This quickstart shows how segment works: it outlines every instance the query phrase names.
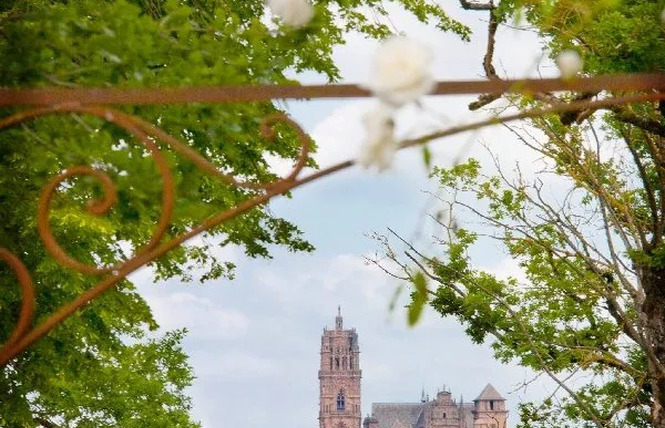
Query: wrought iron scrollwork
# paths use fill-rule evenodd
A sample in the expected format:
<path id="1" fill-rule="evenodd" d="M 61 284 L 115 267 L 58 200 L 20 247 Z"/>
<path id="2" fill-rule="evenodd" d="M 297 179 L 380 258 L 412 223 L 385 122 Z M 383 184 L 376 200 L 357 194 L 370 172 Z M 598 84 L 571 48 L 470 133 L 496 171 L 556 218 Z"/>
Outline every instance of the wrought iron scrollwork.
<path id="1" fill-rule="evenodd" d="M 7 340 L 4 346 L 1 350 L 3 351 L 15 343 L 24 336 L 31 326 L 33 320 L 35 309 L 35 290 L 29 272 L 23 263 L 13 254 L 4 248 L 0 248 L 0 258 L 10 266 L 16 276 L 21 287 L 21 300 L 22 302 L 16 326 Z"/>
<path id="2" fill-rule="evenodd" d="M 34 329 L 30 330 L 35 308 L 35 293 L 28 271 L 18 258 L 5 249 L 0 249 L 0 257 L 12 267 L 18 278 L 22 288 L 22 307 L 15 330 L 0 350 L 0 365 L 5 364 L 78 309 L 110 288 L 133 271 L 155 259 L 192 237 L 238 215 L 264 203 L 272 197 L 289 190 L 307 163 L 311 147 L 311 140 L 298 124 L 283 114 L 277 113 L 267 116 L 260 125 L 260 130 L 265 139 L 271 140 L 275 138 L 274 125 L 281 122 L 293 128 L 300 141 L 300 151 L 292 170 L 285 176 L 274 181 L 265 183 L 241 181 L 230 175 L 220 172 L 218 168 L 186 145 L 159 128 L 138 118 L 109 107 L 68 103 L 19 113 L 0 121 L 0 130 L 44 115 L 72 113 L 94 116 L 115 124 L 137 138 L 147 149 L 157 165 L 162 182 L 162 196 L 160 217 L 155 230 L 148 243 L 138 250 L 129 260 L 109 266 L 91 266 L 71 257 L 56 240 L 49 222 L 49 209 L 54 196 L 63 182 L 75 176 L 92 176 L 102 185 L 104 199 L 88 201 L 87 210 L 94 215 L 105 215 L 117 201 L 117 192 L 112 179 L 106 172 L 86 165 L 72 166 L 51 179 L 43 190 L 38 204 L 37 227 L 42 241 L 48 253 L 63 266 L 88 275 L 106 275 L 99 283 L 71 302 L 63 306 Z M 173 214 L 176 194 L 173 177 L 166 160 L 160 151 L 159 141 L 226 184 L 260 191 L 258 195 L 205 221 L 187 232 L 166 242 L 162 241 Z"/>

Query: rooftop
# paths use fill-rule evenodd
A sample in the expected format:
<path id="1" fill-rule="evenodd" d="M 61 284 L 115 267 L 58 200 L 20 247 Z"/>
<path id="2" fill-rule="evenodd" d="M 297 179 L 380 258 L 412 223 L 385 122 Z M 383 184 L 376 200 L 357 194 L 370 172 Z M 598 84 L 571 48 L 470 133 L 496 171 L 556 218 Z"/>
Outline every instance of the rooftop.
<path id="1" fill-rule="evenodd" d="M 485 400 L 505 400 L 505 399 L 491 384 L 487 384 L 487 385 L 479 395 L 474 401 Z"/>

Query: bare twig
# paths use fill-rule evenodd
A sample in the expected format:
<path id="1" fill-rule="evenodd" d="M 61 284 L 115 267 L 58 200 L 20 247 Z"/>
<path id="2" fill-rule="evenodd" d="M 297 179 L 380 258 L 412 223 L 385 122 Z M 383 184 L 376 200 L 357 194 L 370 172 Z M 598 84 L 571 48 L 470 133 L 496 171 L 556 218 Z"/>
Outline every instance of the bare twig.
<path id="1" fill-rule="evenodd" d="M 489 9 L 489 13 L 488 34 L 486 52 L 483 59 L 483 68 L 488 79 L 493 80 L 499 79 L 495 69 L 492 63 L 495 46 L 495 37 L 499 22 L 497 17 L 493 9 Z M 502 96 L 502 94 L 495 93 L 481 95 L 478 100 L 469 104 L 469 110 L 476 110 L 494 101 Z"/>

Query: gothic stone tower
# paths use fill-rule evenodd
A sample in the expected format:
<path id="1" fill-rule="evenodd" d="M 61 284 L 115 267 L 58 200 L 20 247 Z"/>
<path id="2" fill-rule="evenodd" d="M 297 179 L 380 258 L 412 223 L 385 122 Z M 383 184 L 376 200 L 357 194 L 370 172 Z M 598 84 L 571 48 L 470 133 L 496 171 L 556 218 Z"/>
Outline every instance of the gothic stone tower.
<path id="1" fill-rule="evenodd" d="M 359 354 L 358 337 L 355 329 L 344 329 L 340 308 L 338 308 L 338 314 L 335 320 L 335 327 L 333 331 L 324 328 L 321 340 L 321 355 L 319 375 L 320 385 L 320 409 L 319 414 L 320 428 L 360 428 L 361 420 L 361 373 L 359 361 Z"/>

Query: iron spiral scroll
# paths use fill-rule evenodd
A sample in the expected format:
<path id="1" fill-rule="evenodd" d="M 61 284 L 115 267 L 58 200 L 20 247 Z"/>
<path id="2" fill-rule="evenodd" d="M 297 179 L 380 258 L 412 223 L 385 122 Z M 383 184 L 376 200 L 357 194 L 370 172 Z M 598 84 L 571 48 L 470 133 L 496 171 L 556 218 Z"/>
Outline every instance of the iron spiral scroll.
<path id="1" fill-rule="evenodd" d="M 99 216 L 106 214 L 118 201 L 116 187 L 111 177 L 103 170 L 85 165 L 74 165 L 50 179 L 42 191 L 38 204 L 37 229 L 45 249 L 62 266 L 100 279 L 94 286 L 59 308 L 38 325 L 33 326 L 36 302 L 34 285 L 28 270 L 21 260 L 7 249 L 0 247 L 0 259 L 11 268 L 21 288 L 21 305 L 15 328 L 0 349 L 0 367 L 4 366 L 78 310 L 112 288 L 131 273 L 162 256 L 187 240 L 267 202 L 272 198 L 312 181 L 352 166 L 355 162 L 351 159 L 301 177 L 310 155 L 311 139 L 298 124 L 283 113 L 275 113 L 264 118 L 260 126 L 261 135 L 268 140 L 274 139 L 273 125 L 281 122 L 293 129 L 299 139 L 300 150 L 291 172 L 271 182 L 242 181 L 224 172 L 186 144 L 153 124 L 109 106 L 115 104 L 166 104 L 196 102 L 243 102 L 281 98 L 338 98 L 371 96 L 366 90 L 354 85 L 316 85 L 312 86 L 270 86 L 247 88 L 232 87 L 123 90 L 117 89 L 22 89 L 0 89 L 0 106 L 28 106 L 28 109 L 0 119 L 0 131 L 46 115 L 79 114 L 99 118 L 123 129 L 138 140 L 151 155 L 161 178 L 161 210 L 155 229 L 149 241 L 130 258 L 111 266 L 99 266 L 87 264 L 73 258 L 58 243 L 49 224 L 49 210 L 54 196 L 63 182 L 75 176 L 90 176 L 100 183 L 104 198 L 88 201 L 88 213 Z M 548 79 L 511 81 L 439 82 L 434 94 L 530 93 L 569 90 L 607 90 L 632 91 L 632 94 L 599 100 L 555 104 L 464 125 L 455 126 L 414 139 L 403 141 L 400 148 L 422 145 L 432 140 L 491 125 L 550 114 L 583 109 L 592 109 L 665 99 L 665 74 L 602 76 L 572 80 Z M 173 216 L 176 198 L 174 178 L 160 146 L 166 147 L 194 164 L 203 171 L 223 183 L 257 192 L 253 197 L 210 217 L 183 233 L 167 241 L 163 238 Z"/>

